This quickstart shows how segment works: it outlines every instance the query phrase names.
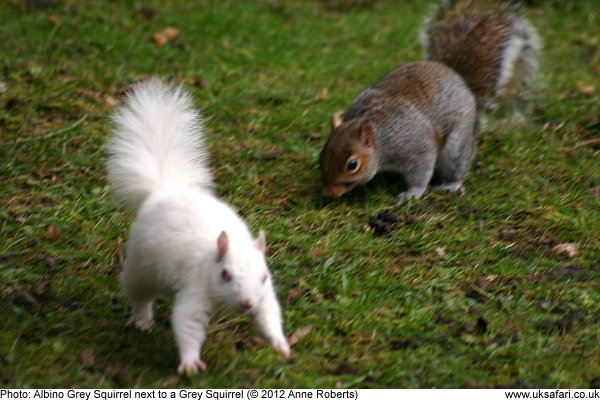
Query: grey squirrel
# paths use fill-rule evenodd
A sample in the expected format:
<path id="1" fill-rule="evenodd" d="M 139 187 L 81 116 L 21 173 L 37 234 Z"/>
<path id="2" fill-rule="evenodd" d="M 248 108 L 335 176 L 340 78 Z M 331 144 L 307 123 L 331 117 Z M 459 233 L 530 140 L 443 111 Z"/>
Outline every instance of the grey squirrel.
<path id="1" fill-rule="evenodd" d="M 199 355 L 211 315 L 221 309 L 239 310 L 251 314 L 256 328 L 279 353 L 286 357 L 290 356 L 290 348 L 282 328 L 281 309 L 274 291 L 271 276 L 265 260 L 266 245 L 264 232 L 254 239 L 245 223 L 230 207 L 215 196 L 211 189 L 212 175 L 207 165 L 201 117 L 193 107 L 190 96 L 180 87 L 169 86 L 156 79 L 137 84 L 112 119 L 116 126 L 108 147 L 107 171 L 112 188 L 120 200 L 137 213 L 127 243 L 122 278 L 125 294 L 133 307 L 130 323 L 144 331 L 153 327 L 153 301 L 161 295 L 173 295 L 172 325 L 180 356 L 179 373 L 192 374 L 207 367 Z"/>
<path id="2" fill-rule="evenodd" d="M 434 176 L 439 183 L 438 190 L 463 193 L 463 183 L 470 169 L 474 156 L 480 109 L 489 101 L 509 94 L 514 87 L 529 86 L 534 79 L 537 67 L 536 57 L 540 47 L 539 38 L 535 29 L 524 17 L 516 6 L 508 4 L 491 4 L 486 1 L 444 1 L 426 24 L 421 37 L 428 60 L 413 62 L 399 67 L 365 90 L 355 98 L 341 119 L 337 112 L 332 119 L 332 132 L 320 155 L 319 160 L 324 197 L 337 197 L 370 180 L 379 172 L 385 171 L 402 174 L 408 189 L 399 195 L 399 202 L 420 198 Z"/>

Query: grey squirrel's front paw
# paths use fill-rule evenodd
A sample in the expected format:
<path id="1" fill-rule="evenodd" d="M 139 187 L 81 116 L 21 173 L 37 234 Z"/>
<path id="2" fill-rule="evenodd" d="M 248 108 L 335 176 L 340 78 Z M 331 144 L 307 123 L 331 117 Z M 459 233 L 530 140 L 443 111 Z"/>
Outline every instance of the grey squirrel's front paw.
<path id="1" fill-rule="evenodd" d="M 419 199 L 422 196 L 426 189 L 426 187 L 413 187 L 408 190 L 399 194 L 397 198 L 397 204 L 401 204 L 409 200 L 415 199 L 415 200 Z"/>
<path id="2" fill-rule="evenodd" d="M 465 193 L 465 189 L 462 182 L 453 182 L 451 183 L 446 183 L 435 186 L 434 185 L 434 189 L 438 191 L 456 193 L 461 195 Z"/>
<path id="3" fill-rule="evenodd" d="M 196 356 L 195 358 L 188 360 L 182 360 L 180 364 L 177 369 L 178 374 L 183 375 L 189 375 L 187 376 L 195 375 L 199 371 L 204 371 L 207 367 L 206 363 Z"/>

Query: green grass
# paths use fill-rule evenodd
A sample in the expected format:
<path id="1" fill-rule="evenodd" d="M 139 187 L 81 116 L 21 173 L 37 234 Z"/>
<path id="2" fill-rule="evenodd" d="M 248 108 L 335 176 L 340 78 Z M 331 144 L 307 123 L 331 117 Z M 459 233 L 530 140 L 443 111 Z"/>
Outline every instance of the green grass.
<path id="1" fill-rule="evenodd" d="M 477 161 L 464 196 L 428 192 L 420 201 L 397 208 L 394 200 L 403 187 L 396 177 L 383 177 L 337 201 L 327 202 L 320 197 L 317 157 L 328 133 L 330 114 L 347 106 L 363 88 L 397 65 L 420 58 L 417 30 L 429 6 L 426 2 L 359 2 L 373 6 L 332 9 L 317 1 L 154 1 L 152 18 L 140 12 L 143 2 L 59 1 L 53 7 L 31 8 L 28 1 L 10 0 L 0 4 L 0 79 L 7 87 L 0 100 L 0 387 L 173 387 L 184 386 L 211 387 L 591 387 L 600 381 L 600 176 L 598 143 L 575 146 L 599 137 L 600 91 L 600 11 L 595 0 L 582 0 L 565 7 L 554 1 L 525 10 L 545 42 L 537 100 L 525 118 L 491 116 L 481 133 Z M 285 362 L 256 337 L 244 318 L 233 316 L 213 321 L 203 354 L 209 370 L 193 379 L 176 376 L 177 355 L 169 323 L 169 300 L 158 302 L 158 328 L 147 334 L 125 327 L 128 310 L 118 284 L 120 259 L 132 216 L 120 210 L 107 190 L 103 147 L 110 132 L 109 116 L 126 85 L 155 74 L 185 83 L 205 113 L 218 194 L 240 210 L 255 232 L 266 229 L 272 270 L 284 310 L 286 333 L 309 332 L 293 346 L 293 361 Z M 388 209 L 401 220 L 395 232 L 378 237 L 368 227 L 369 217 Z M 181 30 L 179 39 L 158 49 L 150 37 L 169 25 Z M 579 250 L 573 258 L 562 258 L 550 252 L 554 244 L 576 241 Z"/>

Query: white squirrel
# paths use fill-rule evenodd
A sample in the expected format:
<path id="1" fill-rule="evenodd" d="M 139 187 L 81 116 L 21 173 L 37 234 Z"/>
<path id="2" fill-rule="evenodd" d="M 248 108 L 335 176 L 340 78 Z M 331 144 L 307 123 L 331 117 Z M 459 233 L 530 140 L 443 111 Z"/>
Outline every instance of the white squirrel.
<path id="1" fill-rule="evenodd" d="M 252 316 L 255 327 L 282 356 L 289 357 L 291 350 L 283 331 L 281 312 L 265 257 L 266 242 L 264 232 L 253 238 L 246 224 L 230 207 L 215 196 L 211 189 L 212 175 L 208 167 L 201 116 L 193 107 L 190 95 L 180 87 L 170 86 L 155 78 L 136 85 L 113 118 L 116 127 L 108 146 L 108 178 L 118 198 L 137 213 L 128 239 L 122 277 L 125 294 L 133 307 L 129 323 L 144 331 L 153 327 L 153 301 L 161 295 L 173 295 L 172 325 L 180 356 L 178 373 L 193 374 L 207 366 L 199 356 L 211 315 L 221 309 L 245 311 Z"/>

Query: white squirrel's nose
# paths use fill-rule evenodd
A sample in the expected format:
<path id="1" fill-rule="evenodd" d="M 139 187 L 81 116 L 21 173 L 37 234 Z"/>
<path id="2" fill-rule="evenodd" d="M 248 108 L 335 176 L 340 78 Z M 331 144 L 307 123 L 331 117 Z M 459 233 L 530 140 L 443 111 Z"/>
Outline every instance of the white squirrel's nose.
<path id="1" fill-rule="evenodd" d="M 252 307 L 252 301 L 249 299 L 245 299 L 241 301 L 241 305 L 243 308 L 248 310 L 249 309 Z"/>

